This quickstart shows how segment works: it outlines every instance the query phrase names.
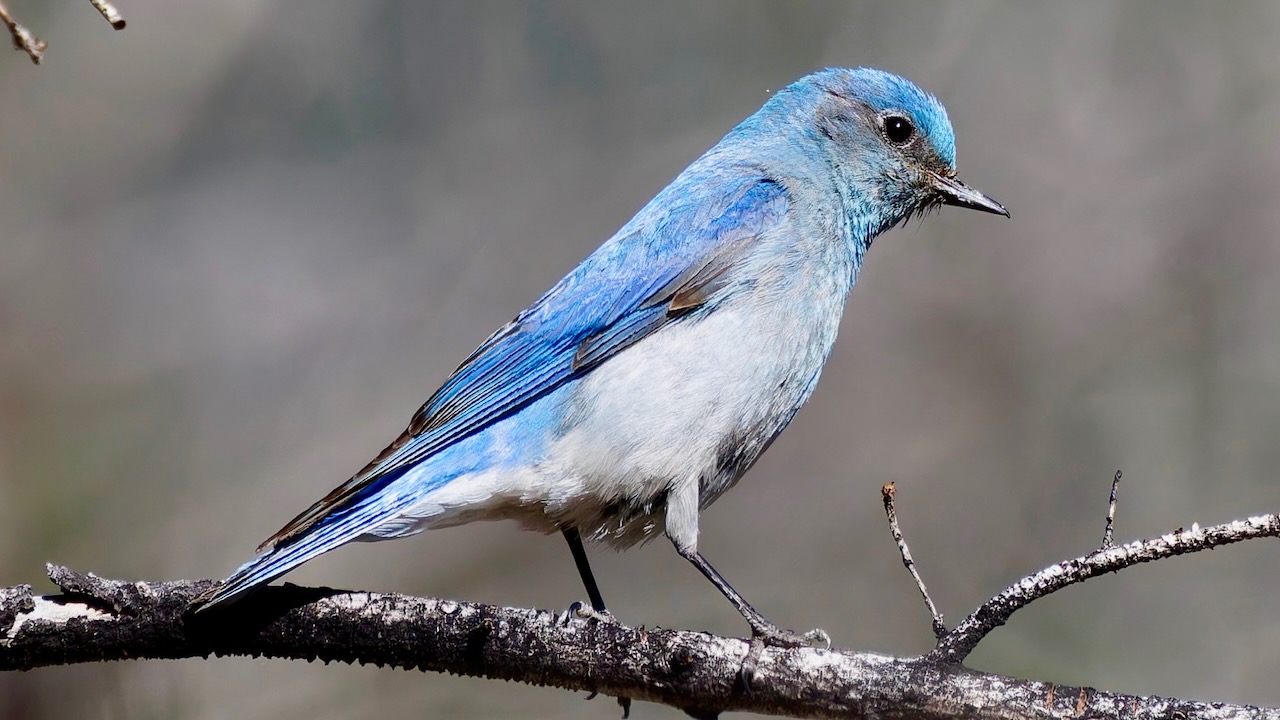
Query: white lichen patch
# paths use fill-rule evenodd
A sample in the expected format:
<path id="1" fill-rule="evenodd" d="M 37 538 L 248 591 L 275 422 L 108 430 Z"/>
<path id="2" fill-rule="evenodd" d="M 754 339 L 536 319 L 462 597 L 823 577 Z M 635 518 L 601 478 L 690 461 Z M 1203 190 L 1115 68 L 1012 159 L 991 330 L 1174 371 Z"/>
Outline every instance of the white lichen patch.
<path id="1" fill-rule="evenodd" d="M 316 610 L 318 614 L 328 617 L 336 616 L 343 617 L 353 613 L 363 613 L 370 605 L 370 593 L 347 593 L 328 597 L 316 604 Z"/>
<path id="2" fill-rule="evenodd" d="M 850 664 L 850 658 L 845 654 L 835 651 L 818 648 L 811 648 L 796 652 L 789 665 L 799 672 L 817 677 L 822 673 L 833 671 L 847 672 Z M 865 668 L 881 667 L 902 662 L 890 656 L 872 653 L 857 653 L 856 658 L 859 664 Z"/>
<path id="3" fill-rule="evenodd" d="M 17 638 L 27 623 L 40 621 L 58 624 L 64 624 L 73 619 L 78 619 L 87 621 L 109 619 L 114 617 L 108 613 L 78 602 L 54 602 L 42 597 L 34 597 L 34 609 L 29 612 L 20 614 L 0 642 L 7 645 Z"/>

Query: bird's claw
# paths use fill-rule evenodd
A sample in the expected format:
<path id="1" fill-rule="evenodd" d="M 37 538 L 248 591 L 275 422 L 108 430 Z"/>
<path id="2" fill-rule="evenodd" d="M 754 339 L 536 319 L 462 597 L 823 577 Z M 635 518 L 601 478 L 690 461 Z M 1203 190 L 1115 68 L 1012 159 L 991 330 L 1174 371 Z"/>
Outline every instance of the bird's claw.
<path id="1" fill-rule="evenodd" d="M 760 658 L 767 647 L 797 648 L 808 647 L 817 647 L 828 650 L 831 646 L 830 635 L 824 630 L 817 628 L 801 634 L 786 630 L 771 624 L 760 624 L 752 623 L 752 636 L 747 654 L 739 670 L 739 677 L 744 689 L 750 690 Z"/>
<path id="2" fill-rule="evenodd" d="M 557 618 L 557 624 L 566 626 L 574 619 L 594 620 L 598 622 L 615 624 L 619 621 L 607 610 L 597 610 L 580 601 L 575 601 L 562 613 Z"/>
<path id="3" fill-rule="evenodd" d="M 801 634 L 772 625 L 752 626 L 753 640 L 758 640 L 766 646 L 789 648 L 810 647 L 817 647 L 821 649 L 829 649 L 831 645 L 831 638 L 825 630 L 818 628 L 813 629 Z"/>
<path id="4" fill-rule="evenodd" d="M 832 645 L 831 637 L 823 628 L 813 628 L 802 635 L 803 638 L 807 640 L 810 646 L 825 650 L 829 650 Z"/>

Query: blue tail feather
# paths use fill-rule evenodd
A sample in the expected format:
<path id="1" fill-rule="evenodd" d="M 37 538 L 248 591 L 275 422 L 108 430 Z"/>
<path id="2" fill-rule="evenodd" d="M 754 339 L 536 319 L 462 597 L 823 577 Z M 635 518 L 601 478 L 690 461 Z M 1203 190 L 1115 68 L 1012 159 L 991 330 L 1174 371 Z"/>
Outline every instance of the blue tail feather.
<path id="1" fill-rule="evenodd" d="M 406 511 L 429 496 L 431 492 L 481 468 L 492 467 L 506 456 L 495 457 L 492 451 L 494 426 L 414 464 L 401 468 L 358 490 L 337 507 L 296 536 L 270 547 L 240 567 L 219 587 L 201 599 L 200 611 L 229 603 L 320 555 L 357 539 L 383 539 L 411 534 L 408 521 L 395 528 L 394 520 L 403 519 Z M 511 447 L 533 447 L 538 443 L 512 444 L 509 437 L 498 445 L 506 452 Z M 534 427 L 528 431 L 535 440 L 541 437 L 543 423 L 534 423 Z"/>
<path id="2" fill-rule="evenodd" d="M 305 535 L 286 545 L 271 548 L 261 553 L 237 569 L 214 593 L 210 594 L 198 612 L 233 602 L 252 590 L 281 576 L 300 565 L 326 552 L 369 533 L 370 529 L 401 512 L 413 502 L 413 498 L 400 497 L 393 503 L 387 503 L 385 496 L 369 498 L 346 511 L 322 520 Z"/>

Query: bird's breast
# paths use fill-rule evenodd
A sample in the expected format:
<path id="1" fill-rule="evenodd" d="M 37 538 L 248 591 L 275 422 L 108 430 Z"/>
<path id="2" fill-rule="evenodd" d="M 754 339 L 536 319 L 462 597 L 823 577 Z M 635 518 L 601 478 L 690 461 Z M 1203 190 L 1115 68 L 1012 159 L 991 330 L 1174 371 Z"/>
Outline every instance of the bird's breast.
<path id="1" fill-rule="evenodd" d="M 703 508 L 736 482 L 808 398 L 834 342 L 847 288 L 834 278 L 799 276 L 754 284 L 753 290 L 726 299 L 709 312 L 677 320 L 607 361 L 576 382 L 558 437 L 550 446 L 539 473 L 558 480 L 562 497 L 548 497 L 548 512 L 554 514 L 559 506 L 586 535 L 628 546 L 661 528 L 654 515 L 662 510 L 664 497 L 679 483 L 696 483 L 700 488 L 700 504 Z"/>

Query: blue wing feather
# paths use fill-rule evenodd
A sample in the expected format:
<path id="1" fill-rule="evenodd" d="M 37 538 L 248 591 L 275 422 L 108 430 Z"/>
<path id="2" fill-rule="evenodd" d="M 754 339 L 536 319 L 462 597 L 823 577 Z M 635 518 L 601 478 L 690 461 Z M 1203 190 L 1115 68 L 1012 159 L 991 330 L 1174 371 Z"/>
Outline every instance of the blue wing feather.
<path id="1" fill-rule="evenodd" d="M 735 264 L 748 253 L 755 239 L 781 222 L 790 205 L 785 187 L 746 170 L 735 183 L 694 166 L 660 194 L 623 229 L 526 310 L 480 345 L 415 415 L 406 431 L 361 471 L 286 525 L 259 548 L 260 553 L 202 599 L 202 610 L 221 605 L 319 555 L 365 534 L 406 510 L 422 494 L 392 496 L 382 490 L 422 460 L 486 428 L 688 313 L 713 303 Z M 453 475 L 430 479 L 438 487 L 453 480 Z M 720 190 L 715 198 L 705 197 L 708 187 Z"/>
<path id="2" fill-rule="evenodd" d="M 482 344 L 415 415 L 406 432 L 358 474 L 293 520 L 263 545 L 281 547 L 305 535 L 310 527 L 369 496 L 421 460 L 501 419 L 680 316 L 688 307 L 676 309 L 672 299 L 692 288 L 709 297 L 736 258 L 754 238 L 780 221 L 789 206 L 786 190 L 776 182 L 752 174 L 735 183 L 717 185 L 724 191 L 715 203 L 700 195 L 712 184 L 694 180 L 673 183 L 610 240 L 526 310 Z M 669 195 L 682 191 L 688 195 L 674 202 Z"/>

